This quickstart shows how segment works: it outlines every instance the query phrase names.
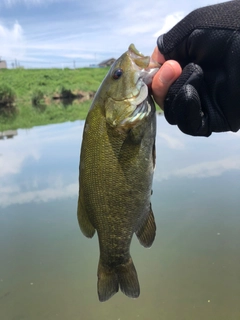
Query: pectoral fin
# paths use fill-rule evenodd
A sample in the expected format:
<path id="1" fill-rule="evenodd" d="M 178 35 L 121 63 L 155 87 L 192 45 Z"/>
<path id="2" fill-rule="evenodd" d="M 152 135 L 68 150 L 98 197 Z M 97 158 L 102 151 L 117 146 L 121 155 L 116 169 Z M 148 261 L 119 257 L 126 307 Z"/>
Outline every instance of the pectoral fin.
<path id="1" fill-rule="evenodd" d="M 145 247 L 150 247 L 152 244 L 155 238 L 156 230 L 156 226 L 154 216 L 152 210 L 151 205 L 150 203 L 150 208 L 149 212 L 148 217 L 145 221 L 143 225 L 137 230 L 136 234 L 138 238 L 140 243 Z"/>
<path id="2" fill-rule="evenodd" d="M 85 209 L 85 207 L 82 203 L 80 196 L 79 197 L 78 204 L 78 208 L 77 213 L 79 225 L 82 232 L 86 237 L 91 238 L 92 238 L 95 232 L 95 229 L 89 219 L 87 213 Z"/>

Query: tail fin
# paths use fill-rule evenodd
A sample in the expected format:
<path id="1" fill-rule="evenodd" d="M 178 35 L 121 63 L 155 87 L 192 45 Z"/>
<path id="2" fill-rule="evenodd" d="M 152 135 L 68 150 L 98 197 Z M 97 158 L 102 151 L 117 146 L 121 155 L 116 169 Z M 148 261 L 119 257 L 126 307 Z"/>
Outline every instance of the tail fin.
<path id="1" fill-rule="evenodd" d="M 111 269 L 108 267 L 103 265 L 100 259 L 98 267 L 98 292 L 99 300 L 102 302 L 107 300 L 111 298 L 119 289 L 118 278 L 115 269 Z"/>
<path id="2" fill-rule="evenodd" d="M 131 258 L 130 258 L 128 262 L 117 267 L 118 279 L 120 286 L 121 291 L 126 295 L 129 297 L 133 298 L 137 298 L 139 296 L 140 292 L 140 287 L 139 285 L 137 273 L 135 267 Z"/>
<path id="3" fill-rule="evenodd" d="M 140 293 L 140 289 L 136 270 L 133 263 L 131 257 L 128 262 L 125 264 L 120 265 L 115 268 L 111 268 L 102 264 L 100 259 L 98 270 L 98 295 L 101 302 L 105 301 L 111 298 L 114 294 L 118 292 L 119 288 L 119 284 L 122 292 L 129 297 L 133 298 L 137 298 Z"/>

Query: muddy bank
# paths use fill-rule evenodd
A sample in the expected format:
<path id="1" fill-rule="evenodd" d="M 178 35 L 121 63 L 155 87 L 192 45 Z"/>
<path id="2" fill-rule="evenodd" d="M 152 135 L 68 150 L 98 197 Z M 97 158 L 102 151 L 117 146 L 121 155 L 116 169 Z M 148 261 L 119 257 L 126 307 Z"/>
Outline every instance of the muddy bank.
<path id="1" fill-rule="evenodd" d="M 89 100 L 93 98 L 95 94 L 95 91 L 83 91 L 79 90 L 77 91 L 73 91 L 65 89 L 60 93 L 54 93 L 52 97 L 51 96 L 51 100 L 55 101 L 72 100 L 78 100 L 78 102 L 83 102 L 87 100 Z"/>
<path id="2" fill-rule="evenodd" d="M 79 104 L 80 103 L 93 99 L 94 96 L 96 92 L 94 91 L 86 91 L 78 90 L 72 91 L 67 89 L 63 89 L 59 92 L 54 92 L 51 96 L 45 95 L 41 92 L 38 92 L 32 100 L 32 105 L 35 107 L 40 107 L 52 105 L 57 104 L 62 104 L 66 106 L 75 103 Z"/>

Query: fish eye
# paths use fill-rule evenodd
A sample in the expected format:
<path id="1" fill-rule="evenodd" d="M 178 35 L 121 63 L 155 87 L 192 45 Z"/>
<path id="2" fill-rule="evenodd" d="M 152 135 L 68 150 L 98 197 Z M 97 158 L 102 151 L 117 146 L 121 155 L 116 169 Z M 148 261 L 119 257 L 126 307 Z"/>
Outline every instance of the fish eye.
<path id="1" fill-rule="evenodd" d="M 123 70 L 119 68 L 119 69 L 114 70 L 113 74 L 112 75 L 113 79 L 117 80 L 118 79 L 122 76 L 123 72 Z"/>

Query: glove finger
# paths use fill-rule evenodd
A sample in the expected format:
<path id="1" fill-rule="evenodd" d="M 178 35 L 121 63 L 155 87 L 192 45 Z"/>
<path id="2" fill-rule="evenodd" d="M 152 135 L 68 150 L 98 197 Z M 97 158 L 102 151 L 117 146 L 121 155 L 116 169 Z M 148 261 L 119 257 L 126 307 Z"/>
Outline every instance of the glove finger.
<path id="1" fill-rule="evenodd" d="M 176 114 L 178 113 L 178 106 L 175 101 L 177 98 L 181 90 L 185 85 L 190 84 L 194 86 L 197 90 L 200 86 L 202 81 L 203 74 L 202 70 L 199 66 L 192 63 L 190 63 L 183 69 L 182 73 L 178 79 L 172 84 L 166 96 L 166 98 L 164 102 L 164 109 L 166 118 L 170 124 L 177 124 Z"/>
<path id="2" fill-rule="evenodd" d="M 199 64 L 203 61 L 209 63 L 212 61 L 216 64 L 216 59 L 220 60 L 223 55 L 223 50 L 229 46 L 228 42 L 237 30 L 239 30 L 239 17 L 240 1 L 228 1 L 223 3 L 205 7 L 194 10 L 174 26 L 170 31 L 165 34 L 160 36 L 157 41 L 158 47 L 160 51 L 164 55 L 166 59 L 176 59 L 182 66 L 186 65 L 189 61 L 193 61 Z"/>
<path id="3" fill-rule="evenodd" d="M 202 69 L 197 65 L 191 63 L 184 68 L 181 75 L 170 88 L 164 103 L 164 107 L 165 117 L 167 121 L 171 124 L 177 124 L 180 130 L 187 134 L 197 136 L 197 135 L 206 136 L 210 135 L 208 128 L 208 116 L 204 114 L 201 107 L 201 103 L 199 95 L 197 90 L 201 87 L 203 75 Z"/>
<path id="4" fill-rule="evenodd" d="M 200 99 L 198 93 L 192 85 L 188 84 L 183 86 L 179 93 L 174 102 L 175 107 L 175 115 L 176 123 L 181 131 L 189 135 L 196 136 L 209 136 L 210 134 L 209 129 L 208 131 L 209 126 L 208 115 L 202 112 Z M 168 121 L 167 115 L 166 118 Z"/>

